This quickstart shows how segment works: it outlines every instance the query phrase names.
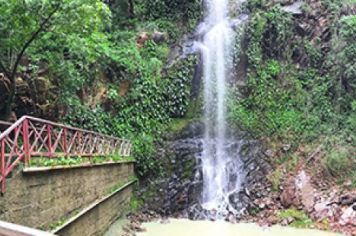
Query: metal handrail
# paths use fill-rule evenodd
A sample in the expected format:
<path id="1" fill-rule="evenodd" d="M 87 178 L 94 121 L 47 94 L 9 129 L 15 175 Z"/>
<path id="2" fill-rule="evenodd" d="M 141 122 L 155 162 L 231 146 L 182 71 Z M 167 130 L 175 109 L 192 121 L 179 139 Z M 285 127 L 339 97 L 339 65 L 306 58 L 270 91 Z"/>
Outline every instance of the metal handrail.
<path id="1" fill-rule="evenodd" d="M 23 116 L 0 134 L 0 189 L 2 193 L 5 192 L 5 184 L 6 178 L 19 162 L 23 162 L 27 166 L 30 162 L 31 157 L 36 156 L 51 158 L 55 158 L 61 156 L 69 157 L 70 156 L 75 156 L 92 158 L 94 156 L 107 156 L 115 154 L 122 156 L 129 156 L 131 149 L 131 142 L 126 139 L 122 139 L 92 131 L 81 129 L 42 119 L 29 116 Z M 8 126 L 10 123 L 6 122 Z"/>
<path id="2" fill-rule="evenodd" d="M 5 135 L 10 133 L 20 124 L 25 120 L 28 119 L 37 122 L 43 123 L 49 125 L 60 127 L 83 132 L 94 134 L 114 139 L 121 140 L 129 141 L 128 139 L 124 139 L 99 133 L 94 131 L 87 130 L 74 127 L 67 125 L 65 125 L 58 123 L 42 119 L 29 116 L 22 116 L 21 118 L 14 123 L 12 123 L 1 121 L 0 124 L 1 122 L 4 124 L 10 125 L 10 127 L 0 135 L 0 141 Z"/>
<path id="3" fill-rule="evenodd" d="M 1 134 L 1 133 L 13 124 L 14 123 L 12 123 L 5 121 L 0 120 L 0 136 Z"/>
<path id="4" fill-rule="evenodd" d="M 0 120 L 0 125 L 10 126 L 14 123 L 12 123 L 5 121 Z"/>

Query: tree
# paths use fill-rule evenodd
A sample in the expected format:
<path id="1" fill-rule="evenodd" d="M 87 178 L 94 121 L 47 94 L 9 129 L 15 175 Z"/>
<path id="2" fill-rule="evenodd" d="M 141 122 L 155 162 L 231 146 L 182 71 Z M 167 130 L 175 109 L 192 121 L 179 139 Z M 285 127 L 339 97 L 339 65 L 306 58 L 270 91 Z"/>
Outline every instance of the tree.
<path id="1" fill-rule="evenodd" d="M 110 15 L 110 11 L 102 1 L 98 0 L 56 0 L 52 1 L 42 0 L 26 0 L 22 1 L 14 0 L 0 0 L 0 12 L 3 12 L 0 16 L 0 70 L 7 78 L 9 82 L 9 93 L 5 102 L 5 107 L 0 114 L 0 119 L 8 119 L 12 110 L 14 99 L 16 92 L 16 78 L 23 57 L 34 42 L 50 32 L 60 35 L 61 37 L 73 34 L 81 34 L 85 36 L 90 32 L 103 30 L 103 23 Z"/>

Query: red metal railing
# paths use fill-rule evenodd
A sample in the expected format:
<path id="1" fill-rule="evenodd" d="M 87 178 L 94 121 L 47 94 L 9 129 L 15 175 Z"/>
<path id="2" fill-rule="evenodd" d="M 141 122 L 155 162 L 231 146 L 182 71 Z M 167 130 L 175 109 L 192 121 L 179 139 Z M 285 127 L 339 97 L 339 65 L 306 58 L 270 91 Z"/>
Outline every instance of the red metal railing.
<path id="1" fill-rule="evenodd" d="M 86 130 L 76 128 L 33 117 L 24 116 L 0 134 L 0 189 L 3 194 L 5 191 L 5 186 L 6 178 L 13 169 L 20 163 L 29 164 L 31 157 L 44 157 L 48 158 L 65 157 L 85 157 L 89 158 L 97 156 L 119 155 L 125 157 L 130 156 L 131 144 L 129 140 L 118 138 Z M 3 122 L 1 123 L 9 126 L 9 123 Z"/>

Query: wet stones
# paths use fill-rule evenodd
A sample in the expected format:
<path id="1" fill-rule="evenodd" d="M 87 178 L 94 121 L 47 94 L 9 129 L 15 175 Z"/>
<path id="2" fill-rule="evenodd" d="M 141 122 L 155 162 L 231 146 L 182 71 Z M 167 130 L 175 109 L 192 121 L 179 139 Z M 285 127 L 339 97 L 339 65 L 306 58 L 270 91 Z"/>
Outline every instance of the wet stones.
<path id="1" fill-rule="evenodd" d="M 195 122 L 184 128 L 179 134 L 167 135 L 166 139 L 160 145 L 160 158 L 167 159 L 165 168 L 168 172 L 166 177 L 156 181 L 157 189 L 157 202 L 152 198 L 146 199 L 146 207 L 160 213 L 165 216 L 186 217 L 195 220 L 208 219 L 212 220 L 217 219 L 217 212 L 213 210 L 209 211 L 204 209 L 201 205 L 202 199 L 203 184 L 201 162 L 200 158 L 202 151 L 202 139 L 204 131 L 204 125 L 200 122 Z M 268 162 L 268 158 L 264 153 L 265 151 L 262 146 L 258 141 L 251 139 L 244 132 L 243 135 L 236 135 L 228 148 L 228 152 L 235 153 L 241 159 L 244 171 L 245 178 L 239 191 L 231 193 L 228 197 L 230 204 L 223 218 L 228 221 L 233 222 L 248 214 L 256 208 L 256 200 L 267 196 L 269 192 L 266 175 L 272 168 Z M 257 207 L 264 205 L 263 208 L 268 207 L 266 203 L 259 203 Z M 235 178 L 232 174 L 231 178 Z"/>

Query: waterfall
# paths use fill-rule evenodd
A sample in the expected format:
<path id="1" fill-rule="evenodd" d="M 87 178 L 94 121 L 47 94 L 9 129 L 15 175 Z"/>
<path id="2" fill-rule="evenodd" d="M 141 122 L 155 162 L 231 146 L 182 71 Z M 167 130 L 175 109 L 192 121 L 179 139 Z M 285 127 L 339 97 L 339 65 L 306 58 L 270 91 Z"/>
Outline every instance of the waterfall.
<path id="1" fill-rule="evenodd" d="M 207 15 L 205 19 L 198 29 L 198 32 L 203 36 L 201 40 L 196 43 L 201 52 L 203 63 L 204 101 L 204 113 L 205 133 L 203 143 L 203 151 L 200 158 L 202 166 L 203 189 L 201 199 L 201 205 L 206 211 L 214 212 L 218 219 L 224 217 L 228 214 L 237 214 L 236 210 L 230 203 L 231 195 L 239 192 L 243 178 L 243 168 L 239 156 L 235 153 L 228 150 L 232 143 L 227 134 L 226 107 L 226 99 L 228 79 L 233 65 L 233 59 L 235 40 L 235 32 L 233 29 L 231 21 L 228 16 L 228 0 L 205 0 Z M 239 21 L 234 25 L 243 23 Z"/>

